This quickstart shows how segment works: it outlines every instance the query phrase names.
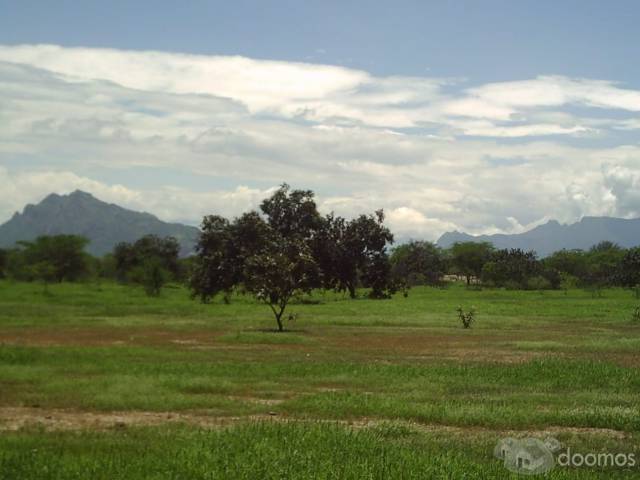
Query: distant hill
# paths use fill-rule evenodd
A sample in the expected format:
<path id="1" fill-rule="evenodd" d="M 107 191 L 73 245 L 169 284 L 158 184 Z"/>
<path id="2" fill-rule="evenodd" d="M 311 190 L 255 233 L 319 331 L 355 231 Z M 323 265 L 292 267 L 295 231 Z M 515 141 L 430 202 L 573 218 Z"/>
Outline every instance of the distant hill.
<path id="1" fill-rule="evenodd" d="M 577 223 L 566 225 L 561 224 L 553 220 L 520 234 L 502 234 L 474 236 L 456 231 L 443 234 L 436 243 L 443 248 L 448 248 L 456 242 L 472 241 L 477 242 L 490 242 L 498 249 L 511 248 L 519 248 L 525 250 L 533 250 L 543 257 L 562 249 L 587 249 L 602 241 L 610 241 L 626 248 L 640 245 L 640 219 L 625 219 L 606 217 L 585 217 Z"/>
<path id="2" fill-rule="evenodd" d="M 81 235 L 91 240 L 86 250 L 93 255 L 100 256 L 112 251 L 116 244 L 123 241 L 132 242 L 147 234 L 155 234 L 162 237 L 173 236 L 178 240 L 181 246 L 181 255 L 185 256 L 192 253 L 200 231 L 195 227 L 174 223 L 163 222 L 153 215 L 130 210 L 97 199 L 88 193 L 78 190 L 68 195 L 51 194 L 36 205 L 27 205 L 22 213 L 15 213 L 11 219 L 0 226 L 0 247 L 9 247 L 21 240 L 32 240 L 41 235 L 72 234 Z"/>

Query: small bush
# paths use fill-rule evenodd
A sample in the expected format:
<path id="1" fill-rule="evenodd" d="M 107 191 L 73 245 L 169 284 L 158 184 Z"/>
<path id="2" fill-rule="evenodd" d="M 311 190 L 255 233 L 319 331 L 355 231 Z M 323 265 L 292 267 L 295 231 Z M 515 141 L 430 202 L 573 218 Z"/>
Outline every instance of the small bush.
<path id="1" fill-rule="evenodd" d="M 638 306 L 636 306 L 632 314 L 632 322 L 636 323 L 640 323 L 640 305 Z"/>
<path id="2" fill-rule="evenodd" d="M 527 280 L 527 288 L 530 290 L 548 290 L 552 288 L 551 282 L 547 279 L 541 276 L 535 276 Z"/>
<path id="3" fill-rule="evenodd" d="M 464 329 L 472 328 L 471 327 L 475 320 L 475 309 L 472 307 L 470 311 L 465 312 L 461 306 L 457 308 L 458 317 Z"/>
<path id="4" fill-rule="evenodd" d="M 129 275 L 131 280 L 142 285 L 144 287 L 145 291 L 148 296 L 159 296 L 161 292 L 162 287 L 166 284 L 170 277 L 170 273 L 164 268 L 160 259 L 154 257 L 146 259 L 143 264 L 133 269 Z"/>

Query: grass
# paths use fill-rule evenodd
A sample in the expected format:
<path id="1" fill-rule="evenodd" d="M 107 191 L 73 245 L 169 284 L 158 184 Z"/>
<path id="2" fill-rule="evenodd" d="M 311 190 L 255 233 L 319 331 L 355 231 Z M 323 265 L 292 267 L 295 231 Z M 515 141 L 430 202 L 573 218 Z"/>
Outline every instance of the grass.
<path id="1" fill-rule="evenodd" d="M 112 284 L 63 284 L 50 286 L 48 294 L 38 285 L 0 281 L 0 422 L 11 423 L 1 409 L 24 408 L 31 415 L 55 416 L 61 408 L 69 415 L 97 415 L 114 411 L 126 416 L 147 412 L 173 412 L 239 423 L 221 430 L 174 424 L 102 430 L 79 428 L 64 433 L 54 426 L 40 431 L 36 420 L 0 438 L 0 478 L 403 478 L 502 478 L 507 471 L 488 454 L 496 440 L 508 432 L 553 431 L 576 446 L 638 451 L 640 426 L 640 325 L 630 320 L 637 301 L 631 292 L 619 289 L 606 290 L 601 299 L 579 290 L 564 292 L 520 292 L 500 290 L 468 290 L 459 284 L 446 289 L 415 288 L 408 297 L 382 301 L 350 300 L 339 294 L 321 293 L 289 306 L 298 318 L 284 333 L 274 332 L 275 322 L 267 308 L 248 297 L 235 296 L 230 304 L 199 305 L 181 287 L 166 288 L 160 298 L 148 298 L 141 289 Z M 606 478 L 607 472 L 585 468 L 577 470 L 555 469 L 551 478 Z M 473 329 L 463 330 L 456 317 L 457 305 L 478 311 Z M 640 470 L 615 473 L 633 478 Z M 255 422 L 266 417 L 277 422 Z"/>
<path id="2" fill-rule="evenodd" d="M 231 429 L 207 430 L 181 426 L 152 428 L 138 428 L 96 433 L 92 431 L 44 433 L 35 431 L 10 434 L 0 438 L 0 479 L 31 478 L 46 479 L 215 479 L 219 478 L 248 479 L 277 479 L 288 478 L 311 479 L 422 479 L 426 478 L 459 479 L 515 478 L 491 454 L 496 439 L 484 435 L 469 437 L 457 436 L 445 437 L 413 428 L 390 424 L 360 429 L 347 428 L 335 424 L 259 422 L 237 426 Z M 545 478 L 562 479 L 635 478 L 633 470 L 613 469 L 592 470 L 555 468 Z M 591 445 L 573 442 L 574 450 L 588 452 Z M 607 446 L 612 449 L 624 447 L 614 443 Z"/>

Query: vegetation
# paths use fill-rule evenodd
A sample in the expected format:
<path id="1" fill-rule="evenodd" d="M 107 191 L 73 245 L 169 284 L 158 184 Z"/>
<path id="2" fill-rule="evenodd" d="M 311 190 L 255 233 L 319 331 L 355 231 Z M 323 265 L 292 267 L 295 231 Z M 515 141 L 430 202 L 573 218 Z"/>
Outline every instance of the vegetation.
<path id="1" fill-rule="evenodd" d="M 285 184 L 261 204 L 262 215 L 256 212 L 248 212 L 231 222 L 219 216 L 206 216 L 202 224 L 202 235 L 197 246 L 197 254 L 190 281 L 191 295 L 206 303 L 222 292 L 227 302 L 234 287 L 250 293 L 270 307 L 276 320 L 279 332 L 284 330 L 283 315 L 288 304 L 294 296 L 310 293 L 314 288 L 328 288 L 337 291 L 348 290 L 352 299 L 360 283 L 371 288 L 369 296 L 373 298 L 388 298 L 395 291 L 391 277 L 391 268 L 386 250 L 387 244 L 394 241 L 390 231 L 383 226 L 384 216 L 381 210 L 370 216 L 363 215 L 349 222 L 332 214 L 322 218 L 317 210 L 312 190 L 292 190 Z"/>
<path id="2" fill-rule="evenodd" d="M 87 238 L 71 235 L 58 235 L 56 236 L 42 236 L 31 242 L 18 242 L 18 248 L 5 253 L 6 270 L 12 278 L 20 280 L 39 280 L 47 282 L 77 281 L 87 276 L 89 272 L 89 256 L 83 251 L 88 242 Z"/>
<path id="3" fill-rule="evenodd" d="M 158 296 L 163 285 L 171 279 L 175 280 L 179 278 L 179 266 L 178 257 L 180 246 L 176 239 L 172 237 L 161 238 L 154 235 L 146 235 L 132 244 L 124 242 L 120 243 L 114 248 L 113 257 L 115 274 L 117 279 L 122 282 L 130 281 L 142 285 L 149 296 Z"/>
<path id="4" fill-rule="evenodd" d="M 132 243 L 121 242 L 111 253 L 97 259 L 84 252 L 88 242 L 86 238 L 70 235 L 42 236 L 31 242 L 19 242 L 15 248 L 0 251 L 0 278 L 27 281 L 41 281 L 46 287 L 53 282 L 105 279 L 141 285 L 149 296 L 159 296 L 164 285 L 172 281 L 188 284 L 193 298 L 209 304 L 218 294 L 228 303 L 235 292 L 248 293 L 270 306 L 280 331 L 284 330 L 285 310 L 292 299 L 321 291 L 345 292 L 355 299 L 359 288 L 373 299 L 388 299 L 400 289 L 407 297 L 410 288 L 418 285 L 445 286 L 447 275 L 463 276 L 468 286 L 517 290 L 547 290 L 583 288 L 595 297 L 601 296 L 605 288 L 622 286 L 640 291 L 640 247 L 624 249 L 610 242 L 602 242 L 587 251 L 565 249 L 540 260 L 533 251 L 495 249 L 489 243 L 459 242 L 446 251 L 429 242 L 412 241 L 389 250 L 395 238 L 385 224 L 382 210 L 348 220 L 333 214 L 322 216 L 317 210 L 313 191 L 295 190 L 284 184 L 260 204 L 260 212 L 250 211 L 232 220 L 215 215 L 204 216 L 195 256 L 180 259 L 180 245 L 176 238 L 147 235 Z"/>
<path id="5" fill-rule="evenodd" d="M 458 317 L 464 329 L 472 328 L 471 327 L 475 321 L 475 313 L 476 315 L 475 309 L 472 308 L 468 311 L 466 311 L 460 306 L 456 309 Z"/>
<path id="6" fill-rule="evenodd" d="M 0 434 L 0 478 L 181 478 L 320 478 L 377 476 L 387 478 L 510 478 L 508 472 L 489 454 L 499 437 L 549 431 L 575 451 L 637 451 L 640 446 L 640 380 L 637 350 L 640 345 L 640 324 L 628 322 L 638 302 L 630 291 L 620 288 L 607 289 L 599 299 L 581 290 L 538 292 L 497 289 L 470 290 L 456 283 L 444 288 L 415 286 L 409 298 L 398 296 L 387 301 L 357 300 L 329 291 L 313 292 L 319 304 L 292 297 L 290 307 L 304 319 L 304 328 L 274 335 L 261 305 L 253 297 L 234 294 L 230 304 L 191 302 L 188 291 L 175 283 L 153 298 L 125 283 L 53 283 L 45 296 L 38 284 L 4 281 L 0 283 L 0 429 L 14 424 L 19 430 Z M 634 478 L 638 471 L 554 468 L 548 478 Z M 458 304 L 475 305 L 483 319 L 464 331 L 450 320 Z"/>
<path id="7" fill-rule="evenodd" d="M 494 249 L 492 245 L 487 243 L 463 242 L 454 244 L 451 249 L 451 262 L 456 272 L 466 277 L 466 284 L 470 285 L 472 277 L 479 279 L 486 263 L 490 261 Z"/>
<path id="8" fill-rule="evenodd" d="M 438 286 L 443 284 L 443 277 L 447 272 L 447 260 L 445 255 L 440 248 L 431 242 L 419 241 L 412 241 L 395 248 L 391 256 L 392 274 L 397 284 L 408 287 L 419 285 L 423 285 Z"/>

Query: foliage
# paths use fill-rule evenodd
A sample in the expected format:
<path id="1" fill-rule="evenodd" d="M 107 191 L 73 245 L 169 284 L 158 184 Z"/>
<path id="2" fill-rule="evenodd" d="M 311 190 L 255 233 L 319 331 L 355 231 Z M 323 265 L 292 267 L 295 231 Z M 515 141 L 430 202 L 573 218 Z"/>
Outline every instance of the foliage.
<path id="1" fill-rule="evenodd" d="M 171 277 L 170 272 L 166 269 L 163 261 L 157 257 L 149 257 L 144 259 L 143 263 L 133 268 L 130 274 L 132 280 L 137 283 L 143 286 L 148 296 L 159 296 L 163 287 Z"/>
<path id="2" fill-rule="evenodd" d="M 640 285 L 640 247 L 636 247 L 626 251 L 622 259 L 619 264 L 618 271 L 618 280 L 621 285 L 627 287 L 634 287 Z"/>
<path id="3" fill-rule="evenodd" d="M 543 260 L 545 267 L 558 271 L 577 279 L 582 278 L 585 276 L 587 269 L 587 257 L 584 251 L 580 250 L 567 250 L 563 249 L 552 254 Z"/>
<path id="4" fill-rule="evenodd" d="M 285 238 L 296 237 L 305 241 L 310 240 L 320 228 L 322 221 L 314 200 L 314 193 L 310 190 L 291 190 L 289 185 L 285 183 L 268 198 L 263 200 L 260 206 L 261 211 L 265 216 L 270 227 L 278 234 Z"/>
<path id="5" fill-rule="evenodd" d="M 419 241 L 411 241 L 411 242 L 395 247 L 390 258 L 392 269 L 392 275 L 396 283 L 401 285 L 405 285 L 409 287 L 419 285 L 429 285 L 434 286 L 442 284 L 442 276 L 446 273 L 446 263 L 444 255 L 440 248 L 431 242 Z"/>
<path id="6" fill-rule="evenodd" d="M 234 288 L 239 287 L 269 305 L 274 314 L 279 330 L 283 329 L 283 314 L 289 301 L 296 296 L 310 292 L 314 288 L 324 288 L 339 291 L 348 290 L 353 298 L 359 283 L 371 288 L 370 297 L 375 298 L 388 298 L 394 291 L 386 245 L 394 240 L 391 232 L 383 225 L 384 215 L 381 210 L 372 215 L 363 215 L 351 221 L 332 215 L 322 217 L 318 214 L 312 190 L 292 190 L 284 183 L 272 196 L 264 200 L 261 205 L 262 215 L 257 212 L 248 212 L 231 222 L 219 216 L 205 216 L 202 225 L 202 234 L 198 243 L 189 283 L 192 295 L 207 303 L 219 293 L 224 293 L 226 300 Z"/>
<path id="7" fill-rule="evenodd" d="M 44 290 L 48 291 L 48 284 L 57 280 L 56 268 L 49 260 L 42 260 L 28 266 L 31 277 L 42 282 L 44 286 Z"/>
<path id="8" fill-rule="evenodd" d="M 541 275 L 536 275 L 538 276 L 529 277 L 527 280 L 526 288 L 530 290 L 548 290 L 553 288 L 552 284 L 548 279 Z"/>
<path id="9" fill-rule="evenodd" d="M 42 236 L 31 242 L 23 241 L 18 243 L 18 248 L 10 251 L 7 257 L 8 264 L 7 269 L 13 278 L 21 280 L 41 280 L 47 282 L 77 281 L 87 276 L 90 270 L 89 257 L 83 250 L 89 242 L 86 238 L 73 235 L 58 235 L 54 236 Z"/>
<path id="10" fill-rule="evenodd" d="M 0 279 L 5 278 L 7 274 L 7 269 L 9 257 L 9 253 L 8 251 L 4 249 L 0 249 Z"/>
<path id="11" fill-rule="evenodd" d="M 252 294 L 259 300 L 269 305 L 275 317 L 279 331 L 284 331 L 283 315 L 289 302 L 295 295 L 312 292 L 314 284 L 314 279 L 317 275 L 317 266 L 310 252 L 304 243 L 293 242 L 289 239 L 282 238 L 270 244 L 262 253 L 249 257 L 245 265 L 245 289 Z"/>
<path id="12" fill-rule="evenodd" d="M 625 254 L 624 249 L 610 242 L 602 242 L 590 249 L 586 254 L 587 266 L 586 271 L 581 279 L 584 286 L 590 289 L 598 292 L 604 287 L 616 285 L 619 268 Z"/>
<path id="13" fill-rule="evenodd" d="M 494 250 L 493 246 L 489 243 L 485 242 L 478 243 L 474 242 L 457 242 L 451 248 L 451 261 L 457 272 L 465 276 L 467 285 L 470 285 L 472 277 L 480 278 L 484 265 L 491 259 L 491 255 Z"/>
<path id="14" fill-rule="evenodd" d="M 361 215 L 347 224 L 346 237 L 346 253 L 356 259 L 356 267 L 364 286 L 372 288 L 368 296 L 375 299 L 388 298 L 397 290 L 391 277 L 391 267 L 387 250 L 387 244 L 393 243 L 393 236 L 388 228 L 384 226 L 384 214 L 383 210 L 377 210 L 374 215 Z M 350 280 L 349 284 L 354 285 L 358 278 Z M 349 291 L 352 299 L 355 295 L 351 288 Z"/>
<path id="15" fill-rule="evenodd" d="M 158 296 L 163 285 L 171 279 L 176 279 L 180 270 L 178 259 L 180 247 L 176 239 L 172 237 L 161 238 L 155 235 L 145 235 L 132 244 L 124 242 L 119 243 L 114 249 L 113 255 L 117 278 L 122 282 L 129 281 L 143 285 L 148 296 Z"/>
<path id="16" fill-rule="evenodd" d="M 465 329 L 471 328 L 472 325 L 475 321 L 475 309 L 472 307 L 469 311 L 465 311 L 460 305 L 457 309 L 458 318 Z"/>
<path id="17" fill-rule="evenodd" d="M 196 247 L 197 255 L 193 263 L 189 282 L 193 298 L 198 296 L 203 303 L 207 303 L 220 292 L 224 292 L 227 299 L 233 288 L 241 279 L 241 266 L 238 261 L 237 248 L 233 243 L 235 239 L 228 220 L 216 215 L 205 216 L 201 226 L 201 234 Z"/>
<path id="18" fill-rule="evenodd" d="M 482 272 L 482 280 L 490 283 L 496 286 L 504 286 L 507 281 L 515 283 L 518 287 L 523 289 L 527 288 L 529 279 L 540 274 L 540 266 L 537 260 L 535 253 L 531 251 L 525 252 L 520 249 L 514 249 L 508 250 L 504 250 L 495 251 L 490 254 L 490 260 L 484 264 Z"/>
<path id="19" fill-rule="evenodd" d="M 396 289 L 392 278 L 387 246 L 393 242 L 393 236 L 388 228 L 384 226 L 384 212 L 380 210 L 371 215 L 362 215 L 350 221 L 330 214 L 322 219 L 319 230 L 311 243 L 312 250 L 321 273 L 321 286 L 340 292 L 348 291 L 351 298 L 356 298 L 356 290 L 359 285 L 371 287 L 370 298 L 388 298 Z"/>

